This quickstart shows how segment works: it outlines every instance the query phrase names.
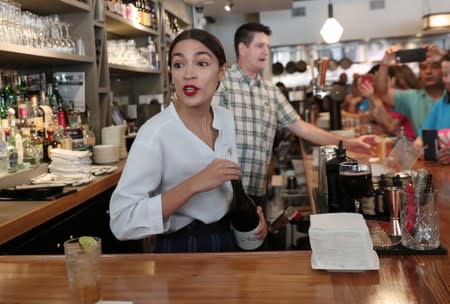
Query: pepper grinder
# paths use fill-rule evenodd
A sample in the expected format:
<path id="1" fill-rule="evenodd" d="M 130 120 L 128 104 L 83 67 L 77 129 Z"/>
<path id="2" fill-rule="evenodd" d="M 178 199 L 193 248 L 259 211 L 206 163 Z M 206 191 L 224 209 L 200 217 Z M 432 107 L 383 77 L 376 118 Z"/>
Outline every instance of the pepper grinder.
<path id="1" fill-rule="evenodd" d="M 401 188 L 397 187 L 387 187 L 385 190 L 386 199 L 388 206 L 390 214 L 390 229 L 389 236 L 401 236 L 401 229 L 399 220 L 400 216 L 401 201 L 400 200 L 400 192 Z"/>

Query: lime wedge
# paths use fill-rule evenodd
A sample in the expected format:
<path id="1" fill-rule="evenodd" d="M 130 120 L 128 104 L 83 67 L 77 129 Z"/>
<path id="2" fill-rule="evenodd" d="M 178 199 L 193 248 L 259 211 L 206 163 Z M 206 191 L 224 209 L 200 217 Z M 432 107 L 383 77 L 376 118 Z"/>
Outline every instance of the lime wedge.
<path id="1" fill-rule="evenodd" d="M 97 242 L 93 237 L 89 236 L 83 236 L 79 238 L 79 243 L 83 250 L 88 250 L 91 246 L 95 246 L 97 243 Z"/>

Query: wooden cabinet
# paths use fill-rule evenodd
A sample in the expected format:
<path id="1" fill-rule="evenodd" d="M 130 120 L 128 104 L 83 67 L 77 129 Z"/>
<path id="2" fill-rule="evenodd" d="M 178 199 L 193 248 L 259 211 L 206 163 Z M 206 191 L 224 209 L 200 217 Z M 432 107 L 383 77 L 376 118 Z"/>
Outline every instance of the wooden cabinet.
<path id="1" fill-rule="evenodd" d="M 145 241 L 119 241 L 113 236 L 109 226 L 109 200 L 114 188 L 111 189 L 99 194 L 82 204 L 54 218 L 24 234 L 0 246 L 0 254 L 63 254 L 63 242 L 73 237 L 77 237 L 85 235 L 93 235 L 102 238 L 102 253 L 137 253 L 146 251 L 145 246 Z"/>

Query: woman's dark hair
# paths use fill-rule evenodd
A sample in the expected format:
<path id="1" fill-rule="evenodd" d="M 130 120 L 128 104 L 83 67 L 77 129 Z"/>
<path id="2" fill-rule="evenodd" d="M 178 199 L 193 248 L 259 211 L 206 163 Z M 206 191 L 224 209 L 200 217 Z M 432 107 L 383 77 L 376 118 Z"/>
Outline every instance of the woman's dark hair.
<path id="1" fill-rule="evenodd" d="M 197 41 L 201 43 L 209 49 L 217 58 L 219 62 L 219 66 L 223 66 L 226 62 L 226 57 L 224 49 L 222 44 L 218 38 L 212 34 L 204 30 L 198 29 L 189 29 L 191 30 L 186 30 L 179 34 L 173 41 L 170 46 L 169 50 L 168 63 L 169 67 L 171 67 L 172 53 L 175 46 L 181 41 L 186 40 L 192 39 Z"/>
<path id="2" fill-rule="evenodd" d="M 258 23 L 246 23 L 238 28 L 235 34 L 234 39 L 234 45 L 236 56 L 239 57 L 239 52 L 238 47 L 241 42 L 245 44 L 247 47 L 252 42 L 255 33 L 264 33 L 269 36 L 271 35 L 271 31 L 270 28 L 262 24 Z"/>

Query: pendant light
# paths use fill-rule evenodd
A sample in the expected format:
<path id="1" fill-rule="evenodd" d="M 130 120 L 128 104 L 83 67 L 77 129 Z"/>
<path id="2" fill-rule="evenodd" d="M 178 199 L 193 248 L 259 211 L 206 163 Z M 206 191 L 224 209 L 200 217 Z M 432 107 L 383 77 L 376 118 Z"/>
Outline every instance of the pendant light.
<path id="1" fill-rule="evenodd" d="M 231 0 L 228 0 L 227 3 L 224 8 L 227 12 L 230 12 L 234 4 L 233 3 Z"/>
<path id="2" fill-rule="evenodd" d="M 427 0 L 426 3 L 428 14 L 424 14 L 422 18 L 422 30 L 424 31 L 435 30 L 449 30 L 450 28 L 450 11 L 442 12 L 438 12 L 430 13 L 430 5 L 429 0 Z"/>
<path id="3" fill-rule="evenodd" d="M 450 12 L 446 12 L 448 13 L 438 13 L 428 14 L 422 17 L 422 30 L 427 31 L 425 30 L 440 29 L 450 29 Z"/>
<path id="4" fill-rule="evenodd" d="M 320 31 L 321 36 L 322 36 L 326 43 L 337 43 L 341 37 L 343 32 L 343 28 L 340 24 L 333 16 L 333 7 L 330 0 L 329 4 L 328 5 L 328 18 L 325 22 Z"/>

